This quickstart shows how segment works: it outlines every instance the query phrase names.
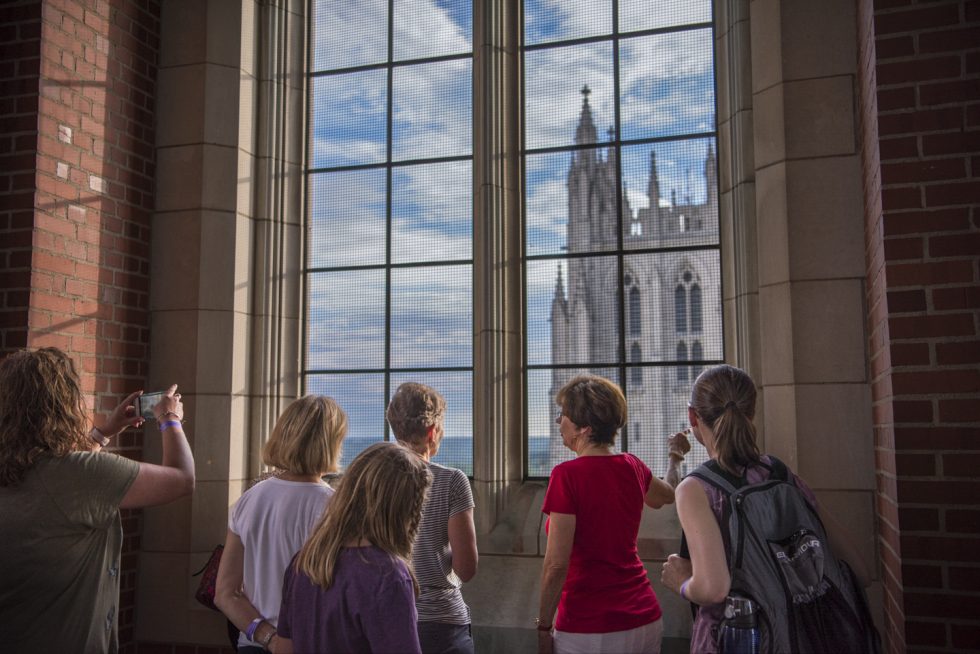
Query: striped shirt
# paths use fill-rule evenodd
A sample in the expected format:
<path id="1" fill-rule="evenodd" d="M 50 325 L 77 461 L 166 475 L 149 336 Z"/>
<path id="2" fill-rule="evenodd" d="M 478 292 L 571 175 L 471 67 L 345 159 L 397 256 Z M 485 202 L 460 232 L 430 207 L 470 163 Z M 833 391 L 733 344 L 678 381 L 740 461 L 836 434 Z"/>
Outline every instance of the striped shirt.
<path id="1" fill-rule="evenodd" d="M 433 482 L 423 509 L 423 514 L 413 550 L 413 567 L 421 592 L 416 601 L 419 621 L 466 625 L 470 623 L 470 614 L 459 589 L 462 583 L 452 568 L 452 556 L 448 536 L 448 521 L 451 516 L 475 507 L 468 478 L 459 470 L 429 462 L 429 468 L 433 476 Z"/>

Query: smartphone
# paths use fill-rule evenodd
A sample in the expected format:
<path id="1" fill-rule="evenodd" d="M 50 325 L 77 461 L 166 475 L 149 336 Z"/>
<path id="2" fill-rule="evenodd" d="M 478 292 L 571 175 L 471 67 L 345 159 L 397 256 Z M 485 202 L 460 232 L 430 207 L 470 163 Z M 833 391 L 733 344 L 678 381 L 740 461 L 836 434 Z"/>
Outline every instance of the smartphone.
<path id="1" fill-rule="evenodd" d="M 143 395 L 137 397 L 136 402 L 136 407 L 138 412 L 145 420 L 150 421 L 154 420 L 155 416 L 152 410 L 153 406 L 160 402 L 165 393 L 161 392 L 144 393 Z"/>

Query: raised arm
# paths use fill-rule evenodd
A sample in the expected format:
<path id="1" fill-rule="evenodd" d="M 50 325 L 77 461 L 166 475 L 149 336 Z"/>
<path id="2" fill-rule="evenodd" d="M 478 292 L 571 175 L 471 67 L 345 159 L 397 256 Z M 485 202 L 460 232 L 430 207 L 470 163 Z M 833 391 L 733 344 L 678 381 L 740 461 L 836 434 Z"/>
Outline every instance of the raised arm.
<path id="1" fill-rule="evenodd" d="M 460 579 L 465 583 L 473 578 L 477 570 L 478 560 L 478 555 L 473 513 L 473 508 L 451 515 L 448 522 L 448 537 L 452 555 L 452 568 Z"/>
<path id="2" fill-rule="evenodd" d="M 653 475 L 644 499 L 645 503 L 650 507 L 656 509 L 660 508 L 666 504 L 672 504 L 675 500 L 675 495 L 674 488 L 666 482 Z"/>
<path id="3" fill-rule="evenodd" d="M 674 434 L 668 438 L 668 468 L 665 477 L 665 481 L 673 488 L 677 488 L 681 480 L 680 473 L 680 466 L 691 447 L 688 437 L 690 429 Z"/>
<path id="4" fill-rule="evenodd" d="M 182 427 L 183 406 L 180 400 L 180 394 L 176 393 L 177 385 L 173 385 L 167 391 L 159 403 L 152 408 L 161 431 L 162 447 L 163 452 L 161 464 L 140 463 L 139 473 L 120 504 L 120 508 L 136 508 L 164 504 L 192 493 L 195 486 L 195 472 L 193 456 Z"/>
<path id="5" fill-rule="evenodd" d="M 709 504 L 707 496 L 700 484 L 691 477 L 681 482 L 676 491 L 678 515 L 690 549 L 691 560 L 684 559 L 675 554 L 670 555 L 663 566 L 662 579 L 663 584 L 681 595 L 687 600 L 703 605 L 717 604 L 723 601 L 729 592 L 731 583 L 721 531 Z M 682 584 L 685 590 L 681 594 Z"/>

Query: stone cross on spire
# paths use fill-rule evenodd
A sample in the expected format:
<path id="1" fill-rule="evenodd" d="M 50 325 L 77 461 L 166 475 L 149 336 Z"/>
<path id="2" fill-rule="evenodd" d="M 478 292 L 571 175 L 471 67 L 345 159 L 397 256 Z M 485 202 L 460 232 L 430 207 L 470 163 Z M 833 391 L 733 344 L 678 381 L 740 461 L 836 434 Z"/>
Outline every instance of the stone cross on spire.
<path id="1" fill-rule="evenodd" d="M 592 144 L 597 142 L 595 126 L 593 122 L 591 110 L 589 103 L 588 97 L 591 92 L 587 84 L 582 87 L 583 103 L 580 118 L 579 125 L 576 132 L 575 144 Z M 585 157 L 591 160 L 595 155 L 589 154 Z"/>

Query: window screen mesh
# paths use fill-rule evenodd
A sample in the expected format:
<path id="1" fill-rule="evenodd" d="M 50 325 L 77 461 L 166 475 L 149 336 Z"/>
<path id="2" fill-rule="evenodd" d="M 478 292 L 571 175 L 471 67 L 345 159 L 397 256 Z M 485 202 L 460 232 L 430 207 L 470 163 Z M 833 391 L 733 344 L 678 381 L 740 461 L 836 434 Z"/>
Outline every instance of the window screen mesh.
<path id="1" fill-rule="evenodd" d="M 554 419 L 557 390 L 579 370 L 597 372 L 621 385 L 628 398 L 630 418 L 616 446 L 637 454 L 660 476 L 666 471 L 666 437 L 688 425 L 686 409 L 692 381 L 703 367 L 723 361 L 714 67 L 710 1 L 648 3 L 635 0 L 554 3 L 525 1 L 524 79 L 525 261 L 528 476 L 547 476 L 554 465 L 573 456 L 562 444 Z M 687 465 L 695 465 L 704 450 L 696 448 Z"/>
<path id="2" fill-rule="evenodd" d="M 472 16 L 470 0 L 314 0 L 311 33 L 307 192 L 305 390 L 334 396 L 348 414 L 350 427 L 341 462 L 345 466 L 370 443 L 391 438 L 383 419 L 388 400 L 401 381 L 427 382 L 445 395 L 448 403 L 444 440 L 435 461 L 472 473 Z"/>

